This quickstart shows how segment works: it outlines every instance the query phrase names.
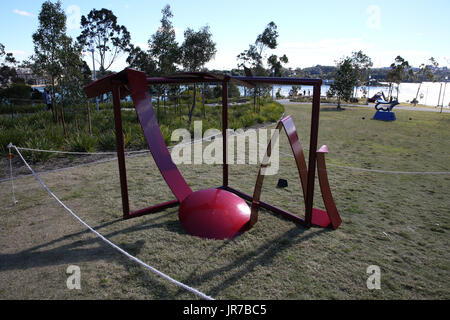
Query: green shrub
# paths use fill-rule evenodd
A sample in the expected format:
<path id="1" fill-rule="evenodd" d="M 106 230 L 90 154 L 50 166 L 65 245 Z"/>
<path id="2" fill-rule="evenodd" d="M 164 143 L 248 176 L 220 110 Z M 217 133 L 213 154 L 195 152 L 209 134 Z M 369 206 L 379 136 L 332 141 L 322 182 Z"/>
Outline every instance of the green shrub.
<path id="1" fill-rule="evenodd" d="M 70 143 L 70 150 L 76 152 L 94 152 L 97 146 L 98 142 L 98 138 L 94 136 L 88 135 L 90 134 L 78 133 L 80 134 L 73 135 L 70 140 L 69 145 Z"/>
<path id="2" fill-rule="evenodd" d="M 33 105 L 0 105 L 0 114 L 14 114 L 31 113 L 40 112 L 44 110 L 46 106 L 45 104 L 41 103 Z"/>
<path id="3" fill-rule="evenodd" d="M 112 151 L 116 150 L 116 138 L 115 134 L 113 130 L 111 130 L 106 132 L 99 135 L 98 140 L 98 146 L 99 150 L 104 151 Z"/>
<path id="4" fill-rule="evenodd" d="M 17 146 L 23 146 L 27 138 L 27 132 L 24 131 L 20 129 L 9 129 L 0 126 L 0 152 L 3 156 L 8 154 L 8 150 L 7 146 L 10 142 L 11 143 Z"/>
<path id="5" fill-rule="evenodd" d="M 59 123 L 55 123 L 51 112 L 36 112 L 29 114 L 23 114 L 14 117 L 6 116 L 0 116 L 0 154 L 7 156 L 7 146 L 10 142 L 21 147 L 25 146 L 31 148 L 51 150 L 69 150 L 77 152 L 114 151 L 116 147 L 114 116 L 111 104 L 101 104 L 101 109 L 98 113 L 91 105 L 92 136 L 88 134 L 88 128 L 86 110 L 86 106 L 80 105 L 65 108 L 66 130 L 69 138 L 65 138 L 63 126 Z M 205 106 L 206 117 L 204 116 L 201 103 L 197 105 L 191 125 L 187 127 L 188 119 L 188 112 L 191 102 L 188 98 L 186 104 L 176 106 L 171 102 L 167 102 L 168 107 L 160 110 L 159 125 L 166 145 L 171 145 L 171 137 L 173 130 L 180 128 L 187 128 L 193 137 L 194 131 L 194 121 L 202 119 L 202 133 L 212 128 L 221 130 L 222 108 L 218 106 Z M 229 106 L 229 127 L 233 129 L 245 128 L 260 123 L 278 120 L 283 112 L 283 106 L 278 103 L 267 100 L 261 107 L 256 109 L 260 112 L 253 112 L 253 102 Z M 147 149 L 147 143 L 135 112 L 131 111 L 122 111 L 124 142 L 126 149 Z M 46 160 L 51 157 L 52 153 L 30 153 L 26 154 L 34 161 Z M 124 102 L 121 106 L 132 107 L 132 102 Z"/>
<path id="6" fill-rule="evenodd" d="M 53 148 L 52 142 L 48 138 L 44 136 L 31 136 L 24 142 L 23 146 L 27 148 L 37 149 L 44 150 L 52 150 Z M 23 151 L 23 156 L 29 161 L 35 163 L 41 161 L 46 161 L 51 157 L 56 155 L 55 153 L 36 151 Z"/>
<path id="7" fill-rule="evenodd" d="M 165 143 L 167 144 L 165 145 L 170 145 L 171 143 L 171 138 L 172 132 L 169 127 L 163 124 L 161 125 L 160 126 L 161 132 Z"/>
<path id="8" fill-rule="evenodd" d="M 46 138 L 49 142 L 49 143 L 54 150 L 59 150 L 63 148 L 66 142 L 65 136 L 64 135 L 64 131 L 62 127 L 54 127 L 47 126 L 42 132 L 42 136 Z"/>

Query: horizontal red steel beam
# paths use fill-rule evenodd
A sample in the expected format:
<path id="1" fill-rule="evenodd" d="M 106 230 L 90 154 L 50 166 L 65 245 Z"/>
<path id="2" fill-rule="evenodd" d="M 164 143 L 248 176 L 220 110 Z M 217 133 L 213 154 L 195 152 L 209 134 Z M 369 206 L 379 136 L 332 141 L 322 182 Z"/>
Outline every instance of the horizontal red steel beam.
<path id="1" fill-rule="evenodd" d="M 231 76 L 227 79 L 222 80 L 214 78 L 190 77 L 163 77 L 147 78 L 147 83 L 151 85 L 162 84 L 174 84 L 197 83 L 219 83 L 225 81 L 236 82 L 237 85 L 242 85 L 252 87 L 256 84 L 260 83 L 264 84 L 299 85 L 322 85 L 322 79 L 290 78 L 268 77 L 251 77 L 235 76 Z"/>
<path id="2" fill-rule="evenodd" d="M 112 74 L 99 79 L 85 86 L 84 90 L 88 98 L 99 96 L 106 93 L 112 92 L 113 88 L 113 82 L 120 83 L 121 88 L 120 93 L 121 91 L 120 97 L 121 99 L 128 95 L 129 91 L 124 86 L 127 80 L 125 70 L 118 73 Z"/>
<path id="3" fill-rule="evenodd" d="M 298 223 L 302 225 L 306 225 L 305 221 L 303 218 L 299 217 L 296 215 L 284 210 L 267 203 L 262 201 L 259 201 L 259 205 L 264 208 L 273 212 L 279 214 L 288 219 Z M 248 201 L 252 201 L 253 200 L 252 196 L 249 195 L 231 187 L 227 186 L 222 186 L 218 188 L 220 188 L 233 193 Z"/>

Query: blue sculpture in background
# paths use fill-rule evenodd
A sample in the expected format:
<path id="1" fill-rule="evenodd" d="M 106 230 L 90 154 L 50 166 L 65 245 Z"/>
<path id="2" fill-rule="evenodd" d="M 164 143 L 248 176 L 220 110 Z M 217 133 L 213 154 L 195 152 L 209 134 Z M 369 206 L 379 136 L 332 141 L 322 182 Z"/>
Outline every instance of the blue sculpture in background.
<path id="1" fill-rule="evenodd" d="M 398 100 L 394 100 L 389 102 L 385 101 L 381 98 L 379 98 L 376 102 L 375 108 L 377 111 L 375 114 L 373 118 L 374 120 L 389 121 L 395 121 L 396 119 L 395 113 L 392 111 L 393 107 L 399 104 Z"/>

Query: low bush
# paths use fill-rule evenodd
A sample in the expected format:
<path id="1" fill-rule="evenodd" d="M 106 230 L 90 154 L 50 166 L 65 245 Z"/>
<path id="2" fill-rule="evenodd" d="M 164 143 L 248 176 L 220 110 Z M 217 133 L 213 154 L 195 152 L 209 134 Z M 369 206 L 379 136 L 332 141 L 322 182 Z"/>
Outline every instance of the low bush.
<path id="1" fill-rule="evenodd" d="M 111 151 L 116 149 L 116 138 L 115 134 L 113 130 L 109 130 L 109 131 L 102 133 L 98 136 L 98 149 L 101 151 Z"/>
<path id="2" fill-rule="evenodd" d="M 89 134 L 89 127 L 86 106 L 74 106 L 65 108 L 65 130 L 61 122 L 55 123 L 53 119 L 51 111 L 40 111 L 28 114 L 23 113 L 14 117 L 7 115 L 0 116 L 0 154 L 6 157 L 8 150 L 7 145 L 11 142 L 15 145 L 38 149 L 55 150 L 64 150 L 77 152 L 116 151 L 116 143 L 114 117 L 112 105 L 102 104 L 98 113 L 91 105 L 92 134 Z M 213 106 L 209 105 L 203 109 L 201 103 L 197 104 L 191 124 L 188 128 L 188 111 L 191 106 L 190 102 L 183 104 L 167 104 L 166 108 L 160 107 L 157 113 L 158 121 L 164 141 L 168 145 L 172 144 L 171 137 L 173 130 L 187 127 L 193 138 L 195 121 L 202 120 L 202 133 L 211 128 L 221 130 L 222 109 L 220 105 Z M 279 119 L 284 110 L 281 104 L 261 99 L 258 105 L 255 109 L 252 103 L 229 105 L 229 127 L 233 129 L 245 128 L 259 123 L 272 122 Z M 122 122 L 125 147 L 129 150 L 139 150 L 147 148 L 147 144 L 135 111 L 122 110 Z M 47 160 L 55 154 L 49 153 L 28 152 L 26 156 L 34 162 Z M 130 102 L 123 102 L 120 106 L 134 108 Z"/>
<path id="3" fill-rule="evenodd" d="M 73 135 L 69 140 L 70 150 L 74 152 L 94 152 L 96 149 L 98 142 L 98 138 L 85 133 L 78 133 L 80 134 Z"/>

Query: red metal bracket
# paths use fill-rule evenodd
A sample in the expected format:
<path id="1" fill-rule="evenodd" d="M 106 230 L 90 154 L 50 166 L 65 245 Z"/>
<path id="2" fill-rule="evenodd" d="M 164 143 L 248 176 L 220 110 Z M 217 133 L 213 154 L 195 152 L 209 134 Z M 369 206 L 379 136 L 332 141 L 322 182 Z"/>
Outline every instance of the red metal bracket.
<path id="1" fill-rule="evenodd" d="M 307 168 L 302 147 L 299 140 L 295 126 L 290 116 L 289 116 L 278 122 L 276 129 L 278 133 L 284 128 L 294 156 L 298 171 L 305 201 L 305 217 L 304 219 L 293 214 L 277 208 L 277 212 L 304 225 L 309 226 L 314 225 L 324 227 L 331 226 L 334 230 L 340 225 L 341 220 L 333 199 L 329 185 L 326 170 L 324 154 L 329 151 L 325 145 L 317 151 L 317 164 L 319 180 L 322 196 L 327 211 L 314 208 L 308 212 L 307 200 L 308 194 L 308 185 L 307 181 L 310 175 Z M 253 195 L 251 198 L 252 203 L 250 220 L 249 225 L 250 229 L 257 221 L 258 217 L 259 206 L 268 207 L 260 202 L 260 198 L 264 177 L 262 173 L 265 164 L 262 163 L 258 173 Z M 274 134 L 270 140 L 266 152 L 265 161 L 271 156 L 274 137 L 279 138 Z M 275 211 L 274 208 L 268 208 L 272 211 Z M 314 168 L 310 168 L 309 170 L 314 170 Z"/>

